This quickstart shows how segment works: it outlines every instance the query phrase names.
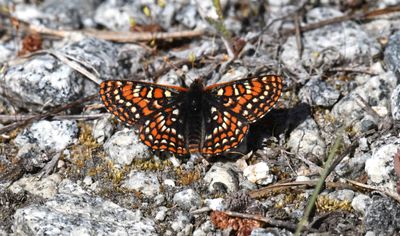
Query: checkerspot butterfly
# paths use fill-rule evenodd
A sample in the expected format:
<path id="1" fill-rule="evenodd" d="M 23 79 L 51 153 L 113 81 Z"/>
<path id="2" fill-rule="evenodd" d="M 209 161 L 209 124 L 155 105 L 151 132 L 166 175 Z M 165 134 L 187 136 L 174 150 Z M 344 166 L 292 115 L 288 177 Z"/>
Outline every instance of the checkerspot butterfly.
<path id="1" fill-rule="evenodd" d="M 249 125 L 265 115 L 280 97 L 282 89 L 282 78 L 273 74 L 264 76 L 254 77 L 204 87 L 202 81 L 198 79 L 193 82 L 189 88 L 136 81 L 112 80 L 101 82 L 100 91 L 101 98 L 106 108 L 123 122 L 132 125 L 139 125 L 140 140 L 154 150 L 167 151 L 180 155 L 191 153 L 199 153 L 203 155 L 218 155 L 239 145 L 249 130 Z"/>

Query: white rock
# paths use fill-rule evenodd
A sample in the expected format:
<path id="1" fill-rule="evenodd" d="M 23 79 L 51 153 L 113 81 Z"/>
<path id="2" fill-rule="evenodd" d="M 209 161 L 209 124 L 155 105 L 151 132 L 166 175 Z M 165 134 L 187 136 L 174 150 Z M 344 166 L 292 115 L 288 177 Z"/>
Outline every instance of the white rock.
<path id="1" fill-rule="evenodd" d="M 40 179 L 34 176 L 24 177 L 18 180 L 11 185 L 9 189 L 15 193 L 19 192 L 22 190 L 24 190 L 34 195 L 36 195 L 45 198 L 50 198 L 54 197 L 57 193 L 58 187 L 62 180 L 60 175 L 58 174 L 53 174 L 44 178 Z"/>
<path id="2" fill-rule="evenodd" d="M 188 190 L 184 190 L 175 194 L 173 198 L 173 202 L 182 208 L 188 210 L 190 209 L 199 207 L 201 204 L 201 199 L 198 193 L 196 192 L 192 189 L 186 189 Z"/>
<path id="3" fill-rule="evenodd" d="M 214 192 L 214 184 L 217 183 L 221 183 L 226 186 L 228 192 L 230 193 L 234 192 L 238 190 L 238 180 L 236 175 L 234 169 L 230 163 L 224 163 L 226 164 L 219 163 L 215 163 L 206 174 L 204 178 L 204 181 L 209 184 L 208 188 L 210 192 Z"/>
<path id="4" fill-rule="evenodd" d="M 396 151 L 400 148 L 400 144 L 386 144 L 374 150 L 372 156 L 366 161 L 365 166 L 365 170 L 369 176 L 369 180 L 375 183 L 380 183 L 383 181 L 388 181 L 390 178 L 389 174 L 393 171 L 393 156 L 398 152 Z"/>
<path id="5" fill-rule="evenodd" d="M 14 141 L 17 146 L 22 147 L 28 144 L 33 144 L 38 146 L 42 150 L 52 151 L 56 152 L 60 152 L 68 146 L 76 141 L 78 133 L 77 123 L 74 121 L 65 120 L 61 121 L 49 121 L 44 120 L 34 123 L 28 128 L 18 135 Z"/>
<path id="6" fill-rule="evenodd" d="M 362 213 L 363 214 L 365 214 L 365 212 L 368 206 L 372 201 L 372 200 L 369 196 L 362 194 L 358 194 L 357 196 L 353 198 L 351 205 L 355 210 Z"/>
<path id="7" fill-rule="evenodd" d="M 272 183 L 273 179 L 273 175 L 269 174 L 269 168 L 267 163 L 265 162 L 259 162 L 259 163 L 252 165 L 249 166 L 244 169 L 243 174 L 250 182 L 260 184 L 266 185 L 267 184 Z"/>
<path id="8" fill-rule="evenodd" d="M 141 159 L 147 159 L 151 157 L 149 150 L 147 146 L 141 142 L 137 134 L 131 129 L 126 128 L 117 132 L 109 139 L 108 139 L 104 145 L 104 149 L 108 155 L 108 157 L 112 162 L 118 166 L 122 166 L 131 164 L 134 158 Z"/>
<path id="9" fill-rule="evenodd" d="M 207 199 L 205 200 L 205 204 L 211 209 L 215 211 L 220 211 L 224 210 L 225 207 L 224 207 L 223 203 L 224 199 L 222 198 L 216 198 L 214 199 Z"/>
<path id="10" fill-rule="evenodd" d="M 160 191 L 160 184 L 158 180 L 156 175 L 151 173 L 135 171 L 135 170 L 130 172 L 126 180 L 124 180 L 121 186 L 125 188 L 134 190 L 139 191 L 145 195 L 149 197 L 153 197 L 157 195 Z"/>
<path id="11" fill-rule="evenodd" d="M 312 118 L 308 118 L 292 131 L 287 144 L 293 152 L 302 155 L 313 154 L 316 156 L 321 158 L 325 156 L 325 151 L 326 147 L 325 143 L 320 134 L 318 127 L 316 123 Z"/>

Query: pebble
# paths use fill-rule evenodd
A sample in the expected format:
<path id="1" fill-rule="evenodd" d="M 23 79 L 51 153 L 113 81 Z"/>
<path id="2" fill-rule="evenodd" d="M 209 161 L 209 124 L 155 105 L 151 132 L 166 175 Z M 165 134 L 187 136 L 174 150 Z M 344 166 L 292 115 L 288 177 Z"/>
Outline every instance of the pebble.
<path id="1" fill-rule="evenodd" d="M 12 184 L 9 188 L 12 192 L 17 193 L 22 191 L 26 191 L 31 194 L 39 196 L 44 198 L 49 199 L 53 198 L 58 192 L 58 186 L 62 180 L 60 174 L 53 174 L 40 179 L 34 176 L 30 176 L 24 177 L 18 180 Z"/>
<path id="2" fill-rule="evenodd" d="M 388 68 L 390 70 L 398 76 L 400 76 L 400 47 L 399 43 L 400 39 L 400 31 L 397 31 L 389 37 L 389 40 L 384 52 L 384 60 L 385 64 Z"/>
<path id="3" fill-rule="evenodd" d="M 184 190 L 175 194 L 173 198 L 173 202 L 183 209 L 189 210 L 195 208 L 199 208 L 197 207 L 201 206 L 202 202 L 200 195 L 192 189 L 188 189 Z"/>
<path id="4" fill-rule="evenodd" d="M 134 159 L 148 159 L 152 156 L 147 146 L 141 142 L 139 138 L 137 133 L 132 129 L 125 128 L 122 130 L 117 132 L 108 139 L 103 146 L 109 160 L 113 162 L 114 165 L 122 167 L 125 165 L 131 164 Z"/>
<path id="5" fill-rule="evenodd" d="M 225 186 L 228 193 L 236 192 L 238 189 L 238 177 L 231 163 L 214 163 L 212 167 L 209 170 L 204 177 L 204 181 L 208 184 L 208 188 L 209 192 L 213 192 L 216 191 L 214 184 L 219 183 L 223 184 Z"/>
<path id="6" fill-rule="evenodd" d="M 273 182 L 274 178 L 274 176 L 273 175 L 269 173 L 269 168 L 267 163 L 265 162 L 259 162 L 259 163 L 252 165 L 250 165 L 243 170 L 243 174 L 250 182 L 259 184 L 264 185 L 266 185 Z"/>
<path id="7" fill-rule="evenodd" d="M 312 78 L 301 88 L 299 92 L 299 96 L 303 102 L 308 104 L 312 106 L 318 106 L 329 107 L 335 104 L 339 98 L 340 94 L 335 88 L 319 78 Z"/>
<path id="8" fill-rule="evenodd" d="M 400 119 L 400 85 L 398 85 L 393 91 L 391 97 L 391 111 L 393 119 L 399 121 Z"/>
<path id="9" fill-rule="evenodd" d="M 366 211 L 366 210 L 369 204 L 371 204 L 372 200 L 369 196 L 362 194 L 357 194 L 353 199 L 351 203 L 351 205 L 355 211 L 362 213 L 364 216 Z"/>
<path id="10" fill-rule="evenodd" d="M 366 213 L 364 219 L 366 230 L 373 231 L 379 235 L 394 235 L 398 233 L 400 229 L 400 218 L 398 217 L 400 214 L 400 207 L 398 203 L 391 199 L 386 197 L 376 195 L 372 197 L 372 201 L 366 209 Z"/>
<path id="11" fill-rule="evenodd" d="M 39 149 L 44 151 L 53 152 L 60 152 L 68 146 L 76 142 L 78 135 L 78 129 L 77 122 L 68 120 L 56 121 L 49 121 L 43 120 L 32 124 L 30 127 L 25 129 L 15 138 L 14 143 L 21 148 L 27 145 L 32 144 Z"/>
<path id="12" fill-rule="evenodd" d="M 396 143 L 391 143 L 382 145 L 372 150 L 372 156 L 366 160 L 365 166 L 365 170 L 368 175 L 370 181 L 376 184 L 378 184 L 384 181 L 386 182 L 390 180 L 394 181 L 390 174 L 393 170 L 393 158 L 396 153 L 400 147 L 400 142 L 393 141 Z"/>
<path id="13" fill-rule="evenodd" d="M 325 155 L 326 145 L 319 132 L 319 129 L 315 121 L 311 118 L 308 118 L 304 121 L 291 132 L 288 142 L 288 146 L 289 146 L 292 152 L 297 153 L 297 155 L 304 155 L 312 154 L 322 159 Z"/>
<path id="14" fill-rule="evenodd" d="M 158 210 L 158 211 L 155 217 L 155 221 L 161 222 L 159 221 L 164 221 L 166 217 L 168 209 L 167 207 L 161 206 L 163 207 L 159 207 Z"/>
<path id="15" fill-rule="evenodd" d="M 140 171 L 132 170 L 127 177 L 122 183 L 121 187 L 126 188 L 132 190 L 138 191 L 142 193 L 146 196 L 150 198 L 153 198 L 160 193 L 160 184 L 155 174 Z"/>
<path id="16" fill-rule="evenodd" d="M 95 140 L 99 143 L 102 144 L 108 139 L 111 137 L 114 130 L 114 126 L 111 121 L 110 116 L 112 115 L 107 115 L 103 117 L 94 121 L 94 123 L 92 131 L 92 135 Z"/>

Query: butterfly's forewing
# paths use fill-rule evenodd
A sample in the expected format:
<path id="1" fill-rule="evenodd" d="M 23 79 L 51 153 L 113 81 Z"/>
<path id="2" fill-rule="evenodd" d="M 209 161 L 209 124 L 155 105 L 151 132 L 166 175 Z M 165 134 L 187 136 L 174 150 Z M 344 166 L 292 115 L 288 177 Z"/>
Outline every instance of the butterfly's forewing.
<path id="1" fill-rule="evenodd" d="M 280 97 L 282 90 L 282 80 L 280 76 L 272 75 L 266 75 L 264 76 L 249 78 L 226 83 L 213 85 L 206 88 L 206 91 L 214 97 L 215 97 L 218 102 L 222 106 L 219 108 L 224 108 L 232 113 L 245 118 L 250 123 L 254 122 L 262 117 L 270 110 Z"/>
<path id="2" fill-rule="evenodd" d="M 276 102 L 280 97 L 282 89 L 282 82 L 281 77 L 272 75 L 244 79 L 226 83 L 213 85 L 206 88 L 206 93 L 209 98 L 208 100 L 211 106 L 209 111 L 211 119 L 206 120 L 206 126 L 205 139 L 202 150 L 203 154 L 208 154 L 215 155 L 235 147 L 242 141 L 249 129 L 249 123 L 254 122 L 264 116 Z"/>
<path id="3" fill-rule="evenodd" d="M 182 123 L 179 117 L 179 108 L 181 101 L 179 97 L 188 90 L 181 87 L 161 85 L 150 83 L 135 81 L 117 81 L 111 80 L 102 82 L 100 86 L 100 95 L 105 107 L 122 121 L 131 125 L 136 124 L 140 125 L 140 138 L 145 144 L 155 150 L 167 150 L 175 153 L 184 154 L 187 152 L 184 146 L 182 127 L 178 125 Z"/>

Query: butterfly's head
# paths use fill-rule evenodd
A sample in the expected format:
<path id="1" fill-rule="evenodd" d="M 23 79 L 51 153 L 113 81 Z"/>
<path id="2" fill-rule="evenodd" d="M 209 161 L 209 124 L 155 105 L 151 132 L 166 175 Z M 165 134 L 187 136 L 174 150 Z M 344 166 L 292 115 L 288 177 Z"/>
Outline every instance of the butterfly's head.
<path id="1" fill-rule="evenodd" d="M 201 92 L 205 89 L 204 88 L 203 80 L 200 78 L 196 79 L 195 79 L 190 86 L 190 90 L 194 92 L 199 91 L 197 92 Z"/>

